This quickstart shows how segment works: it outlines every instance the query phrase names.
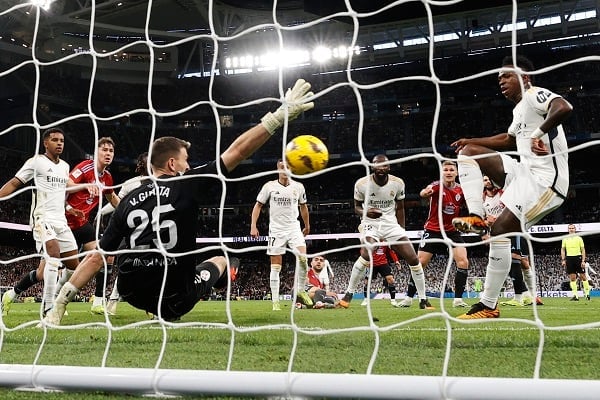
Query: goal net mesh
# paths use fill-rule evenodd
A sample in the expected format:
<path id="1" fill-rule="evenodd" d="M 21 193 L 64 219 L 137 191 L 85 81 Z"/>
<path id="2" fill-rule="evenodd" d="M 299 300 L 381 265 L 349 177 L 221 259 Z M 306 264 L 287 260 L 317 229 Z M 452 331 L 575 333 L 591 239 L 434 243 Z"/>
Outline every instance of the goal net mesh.
<path id="1" fill-rule="evenodd" d="M 227 26 L 237 24 L 230 5 L 209 1 L 172 1 L 184 20 L 186 9 L 199 9 L 209 22 L 207 30 L 178 32 L 164 30 L 159 9 L 169 1 L 90 1 L 85 11 L 54 15 L 66 2 L 0 1 L 0 22 L 17 20 L 32 40 L 11 56 L 19 38 L 0 31 L 0 49 L 13 46 L 0 66 L 0 82 L 10 89 L 18 72 L 28 71 L 33 77 L 31 120 L 11 120 L 0 132 L 4 149 L 15 148 L 27 156 L 39 153 L 41 131 L 52 126 L 67 126 L 77 134 L 66 143 L 73 157 L 87 155 L 106 131 L 119 139 L 116 152 L 134 158 L 168 130 L 192 143 L 190 159 L 202 162 L 216 158 L 236 136 L 281 102 L 288 87 L 300 76 L 314 84 L 317 119 L 305 118 L 286 126 L 253 158 L 274 166 L 289 139 L 298 133 L 323 133 L 331 154 L 347 153 L 326 170 L 304 179 L 308 182 L 322 178 L 321 194 L 326 200 L 328 191 L 352 191 L 351 187 L 340 188 L 336 177 L 350 167 L 368 174 L 370 157 L 377 152 L 388 152 L 393 166 L 400 170 L 405 162 L 421 162 L 438 173 L 441 162 L 452 155 L 447 145 L 477 125 L 454 125 L 474 110 L 460 107 L 461 99 L 447 96 L 445 89 L 487 79 L 493 91 L 498 68 L 478 69 L 469 65 L 467 56 L 460 58 L 460 66 L 436 62 L 445 56 L 437 44 L 454 38 L 461 47 L 486 29 L 474 23 L 468 32 L 451 26 L 435 31 L 434 12 L 461 1 L 408 1 L 380 2 L 368 12 L 352 8 L 352 1 L 339 2 L 342 11 L 302 22 L 286 16 L 285 2 L 274 2 L 260 11 L 252 12 L 236 32 Z M 40 316 L 3 315 L 0 327 L 0 385 L 29 390 L 103 390 L 155 395 L 269 396 L 287 398 L 380 398 L 461 399 L 492 398 L 563 398 L 576 392 L 579 399 L 598 397 L 600 381 L 577 379 L 566 371 L 562 376 L 544 377 L 543 362 L 549 332 L 561 330 L 597 331 L 600 321 L 564 326 L 547 326 L 535 306 L 526 318 L 503 318 L 498 321 L 459 321 L 449 302 L 437 302 L 439 309 L 406 319 L 399 310 L 397 321 L 378 323 L 373 300 L 365 309 L 354 303 L 348 313 L 364 313 L 361 326 L 344 323 L 343 310 L 330 310 L 340 327 L 320 326 L 311 310 L 284 308 L 285 322 L 273 322 L 268 301 L 257 321 L 238 323 L 246 311 L 235 299 L 268 297 L 268 289 L 246 292 L 236 284 L 225 291 L 221 318 L 203 314 L 201 303 L 193 318 L 177 322 L 143 319 L 123 323 L 111 316 L 71 325 L 67 323 L 59 328 L 38 327 Z M 266 243 L 247 239 L 249 214 L 237 215 L 236 195 L 254 189 L 274 175 L 250 162 L 241 165 L 233 178 L 221 178 L 221 203 L 206 207 L 203 221 L 212 233 L 200 238 L 199 258 L 216 252 L 267 263 Z M 511 377 L 509 366 L 494 376 L 482 362 L 472 373 L 458 374 L 451 372 L 463 353 L 469 329 L 490 331 L 489 346 L 497 346 L 506 365 L 520 355 L 519 347 L 508 344 L 519 339 L 519 330 L 535 332 L 537 347 L 526 355 L 532 363 L 525 376 Z M 399 54 L 394 61 L 359 63 L 359 54 L 379 48 L 358 41 L 372 29 L 362 22 L 389 14 L 400 15 L 404 7 L 421 6 L 426 18 L 415 26 L 427 40 L 404 38 L 400 30 L 380 44 Z M 288 50 L 307 43 L 319 26 L 323 32 L 341 20 L 347 27 L 341 47 L 327 54 L 339 56 L 329 68 L 320 72 L 306 68 L 306 55 Z M 319 232 L 309 238 L 309 255 L 325 252 L 343 272 L 356 259 L 359 247 L 355 224 L 346 231 Z M 524 15 L 520 1 L 501 11 L 504 19 L 495 29 L 506 29 L 505 54 L 516 56 L 524 39 L 519 32 L 523 19 L 530 29 L 537 16 Z M 0 273 L 31 270 L 40 259 L 31 249 L 10 254 L 0 262 Z M 492 111 L 499 103 L 492 102 L 471 119 L 485 120 L 486 133 L 507 128 L 511 110 L 504 104 L 498 114 Z M 403 75 L 403 42 L 414 40 L 425 56 L 411 65 L 421 65 L 422 75 Z M 145 15 L 144 23 L 119 31 L 128 22 L 123 17 L 116 25 L 103 18 L 109 7 L 131 7 L 132 16 Z M 566 71 L 570 65 L 580 64 L 582 72 L 600 56 L 584 54 L 536 71 L 534 75 Z M 445 288 L 452 285 L 453 263 L 441 257 L 435 289 L 442 299 Z M 331 201 L 316 218 L 332 219 L 332 226 L 346 227 L 348 214 L 341 213 Z M 75 48 L 63 47 L 47 33 L 53 25 L 74 24 L 72 30 L 62 30 Z M 265 66 L 242 50 L 248 44 L 264 44 L 265 59 L 276 57 L 277 62 Z M 411 124 L 396 118 L 397 126 L 388 126 L 376 117 L 391 112 L 411 117 Z M 281 331 L 287 332 L 271 349 L 259 345 L 264 338 Z M 434 333 L 442 348 L 432 353 L 423 332 Z M 526 239 L 558 247 L 557 237 L 543 238 L 526 233 Z M 352 365 L 338 366 L 338 354 L 356 352 Z M 378 102 L 373 99 L 404 92 L 403 102 Z M 437 360 L 427 373 L 411 373 L 414 365 L 428 364 L 431 358 Z M 18 155 L 7 151 L 3 158 L 7 166 L 17 165 Z M 79 103 L 79 112 L 57 100 L 63 96 Z M 14 200 L 36 188 L 26 187 L 2 201 Z M 424 89 L 435 101 L 422 105 L 418 99 Z M 212 348 L 199 353 L 193 343 L 212 343 Z M 188 72 L 204 79 L 173 79 Z M 406 286 L 408 273 L 398 279 L 401 293 Z M 345 110 L 329 107 L 345 97 Z M 71 68 L 81 68 L 80 79 L 72 80 Z M 341 273 L 336 282 L 343 291 L 347 282 Z M 0 283 L 8 288 L 15 282 L 13 275 Z M 414 180 L 417 184 L 437 179 L 429 176 Z M 185 353 L 189 356 L 184 366 L 176 359 Z M 224 224 L 241 222 L 241 231 Z M 575 146 L 579 151 L 596 143 L 592 142 Z M 449 111 L 441 108 L 445 100 L 453 104 Z M 248 80 L 256 80 L 252 90 L 245 89 Z M 142 103 L 133 93 L 146 92 Z M 484 280 L 484 270 L 471 274 Z M 328 348 L 319 347 L 318 342 L 327 339 Z M 186 65 L 173 73 L 173 65 Z M 487 119 L 487 111 L 499 121 Z M 590 351 L 599 345 L 591 340 Z M 345 118 L 352 111 L 358 118 Z M 102 43 L 100 37 L 115 39 Z M 418 113 L 428 107 L 432 113 Z M 477 19 L 472 12 L 464 17 Z M 16 336 L 28 339 L 14 342 Z"/>

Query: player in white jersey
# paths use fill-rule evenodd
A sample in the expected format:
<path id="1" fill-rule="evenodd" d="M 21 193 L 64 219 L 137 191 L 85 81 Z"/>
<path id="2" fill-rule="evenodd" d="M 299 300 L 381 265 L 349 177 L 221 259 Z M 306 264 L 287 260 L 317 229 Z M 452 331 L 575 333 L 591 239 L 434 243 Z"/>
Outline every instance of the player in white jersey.
<path id="1" fill-rule="evenodd" d="M 50 128 L 43 133 L 42 138 L 45 150 L 44 154 L 38 154 L 27 160 L 15 176 L 0 188 L 0 197 L 5 197 L 11 194 L 32 180 L 36 188 L 32 192 L 32 200 L 30 218 L 30 223 L 37 250 L 44 257 L 40 262 L 38 269 L 25 276 L 22 281 L 27 280 L 34 283 L 44 280 L 42 311 L 43 315 L 50 308 L 54 299 L 61 263 L 61 258 L 70 257 L 77 254 L 77 245 L 74 237 L 68 226 L 65 214 L 65 200 L 70 168 L 68 164 L 59 158 L 64 148 L 64 132 L 59 128 Z M 14 288 L 6 292 L 2 298 L 3 314 L 7 313 L 13 300 L 19 295 L 20 281 Z M 79 263 L 76 258 L 62 260 L 67 268 L 74 270 Z"/>
<path id="2" fill-rule="evenodd" d="M 137 159 L 135 172 L 139 175 L 124 181 L 118 193 L 118 197 L 121 199 L 135 189 L 141 186 L 144 177 L 148 176 L 148 168 L 147 164 L 148 160 L 148 153 L 144 152 L 139 155 Z M 117 287 L 118 277 L 115 280 L 106 308 L 107 313 L 110 315 L 116 315 L 120 295 Z M 111 213 L 116 209 L 108 202 L 100 211 L 99 219 Z M 114 256 L 109 256 L 106 263 L 110 266 L 114 261 Z M 110 270 L 113 268 L 107 268 Z"/>
<path id="3" fill-rule="evenodd" d="M 432 308 L 426 297 L 425 288 L 424 273 L 413 246 L 407 236 L 405 229 L 405 214 L 404 209 L 405 187 L 404 181 L 400 178 L 390 174 L 389 158 L 380 153 L 373 158 L 372 174 L 357 180 L 354 187 L 354 212 L 362 217 L 361 228 L 361 239 L 363 243 L 373 245 L 379 242 L 387 242 L 393 250 L 409 264 L 412 276 L 416 284 L 421 309 L 428 309 Z M 361 248 L 361 254 L 354 264 L 348 286 L 344 297 L 339 303 L 341 307 L 348 308 L 358 284 L 364 277 L 366 268 L 370 266 L 370 252 L 375 248 L 370 246 Z"/>
<path id="4" fill-rule="evenodd" d="M 512 280 L 515 295 L 514 299 L 500 303 L 504 305 L 514 306 L 533 305 L 533 296 L 536 292 L 535 277 L 529 261 L 529 249 L 527 243 L 522 236 L 511 236 L 511 248 L 512 260 L 509 275 Z M 503 190 L 495 186 L 493 182 L 486 175 L 482 178 L 484 183 L 483 202 L 486 223 L 490 226 L 494 223 L 505 207 L 501 199 Z M 540 298 L 536 296 L 536 304 L 544 305 Z M 487 239 L 490 237 L 484 234 L 483 239 Z"/>
<path id="5" fill-rule="evenodd" d="M 283 255 L 288 247 L 295 252 L 297 259 L 297 275 L 296 286 L 298 301 L 304 304 L 308 307 L 312 307 L 312 301 L 304 289 L 307 276 L 308 264 L 306 254 L 306 244 L 304 236 L 308 235 L 310 231 L 309 213 L 304 185 L 291 179 L 285 170 L 285 166 L 282 160 L 277 161 L 278 179 L 266 182 L 257 196 L 256 202 L 252 210 L 250 234 L 253 237 L 259 237 L 259 232 L 257 225 L 258 219 L 265 204 L 269 203 L 269 229 L 267 253 L 270 257 L 270 285 L 272 297 L 272 306 L 274 311 L 280 310 L 279 296 L 280 280 L 280 272 L 282 267 Z M 300 228 L 299 213 L 302 218 L 304 228 Z"/>
<path id="6" fill-rule="evenodd" d="M 569 183 L 568 148 L 564 131 L 561 124 L 572 112 L 572 105 L 560 96 L 546 89 L 534 86 L 528 72 L 533 70 L 532 62 L 519 55 L 514 66 L 512 57 L 505 58 L 498 76 L 499 88 L 505 97 L 516 104 L 513 110 L 513 120 L 507 132 L 490 137 L 466 139 L 462 138 L 451 144 L 458 154 L 459 176 L 470 214 L 469 217 L 456 218 L 453 222 L 458 230 L 480 232 L 487 228 L 483 216 L 483 200 L 481 195 L 484 173 L 497 185 L 505 189 L 502 198 L 505 208 L 491 227 L 491 243 L 484 290 L 480 300 L 465 314 L 458 317 L 464 319 L 489 318 L 499 318 L 499 312 L 496 307 L 502 285 L 507 276 L 511 263 L 511 250 L 510 239 L 497 237 L 503 234 L 523 231 L 560 206 L 566 197 Z M 497 151 L 511 150 L 516 148 L 519 161 Z"/>

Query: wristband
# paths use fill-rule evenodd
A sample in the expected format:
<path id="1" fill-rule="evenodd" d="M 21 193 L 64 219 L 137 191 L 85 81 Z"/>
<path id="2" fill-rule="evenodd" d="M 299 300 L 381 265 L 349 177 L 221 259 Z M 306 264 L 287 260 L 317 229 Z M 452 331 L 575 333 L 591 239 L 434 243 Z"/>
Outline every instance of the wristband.
<path id="1" fill-rule="evenodd" d="M 261 122 L 270 135 L 273 135 L 277 129 L 281 126 L 281 123 L 278 119 L 273 113 L 269 112 L 262 117 Z"/>
<path id="2" fill-rule="evenodd" d="M 538 139 L 545 135 L 547 133 L 543 132 L 539 127 L 532 132 L 530 138 L 534 139 Z"/>

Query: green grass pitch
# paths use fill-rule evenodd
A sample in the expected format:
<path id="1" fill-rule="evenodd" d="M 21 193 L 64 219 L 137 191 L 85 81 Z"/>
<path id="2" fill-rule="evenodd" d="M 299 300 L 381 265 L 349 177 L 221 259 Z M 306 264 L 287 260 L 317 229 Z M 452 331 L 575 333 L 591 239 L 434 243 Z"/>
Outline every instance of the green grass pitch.
<path id="1" fill-rule="evenodd" d="M 234 348 L 230 369 L 286 372 L 293 356 L 292 372 L 366 373 L 377 342 L 380 347 L 371 373 L 399 375 L 441 375 L 448 356 L 448 375 L 457 376 L 529 378 L 534 376 L 535 361 L 542 336 L 544 341 L 540 372 L 540 378 L 579 379 L 600 379 L 600 371 L 594 366 L 600 357 L 600 300 L 572 302 L 567 298 L 544 299 L 545 305 L 535 308 L 501 306 L 501 319 L 466 323 L 449 319 L 466 311 L 451 308 L 451 299 L 446 299 L 443 311 L 438 299 L 430 299 L 436 310 L 420 310 L 415 301 L 409 309 L 395 309 L 385 300 L 372 300 L 370 311 L 355 300 L 349 309 L 317 310 L 292 310 L 292 302 L 283 302 L 282 312 L 273 312 L 269 301 L 235 301 L 230 303 L 213 301 L 199 303 L 191 313 L 164 329 L 155 321 L 150 321 L 145 313 L 123 303 L 119 304 L 118 315 L 110 317 L 111 329 L 107 329 L 106 317 L 90 314 L 90 304 L 71 303 L 63 326 L 86 324 L 74 329 L 49 329 L 38 363 L 52 365 L 101 366 L 106 351 L 106 367 L 155 368 L 166 335 L 167 342 L 159 368 L 227 370 L 232 339 Z M 39 304 L 15 304 L 3 321 L 5 328 L 0 351 L 0 364 L 31 364 L 40 348 L 45 330 L 37 327 Z M 2 399 L 68 398 L 69 394 L 37 394 L 0 389 Z M 103 394 L 77 394 L 77 399 L 114 398 Z M 447 351 L 449 329 L 451 333 L 451 348 Z M 296 354 L 292 354 L 293 340 L 297 340 Z"/>

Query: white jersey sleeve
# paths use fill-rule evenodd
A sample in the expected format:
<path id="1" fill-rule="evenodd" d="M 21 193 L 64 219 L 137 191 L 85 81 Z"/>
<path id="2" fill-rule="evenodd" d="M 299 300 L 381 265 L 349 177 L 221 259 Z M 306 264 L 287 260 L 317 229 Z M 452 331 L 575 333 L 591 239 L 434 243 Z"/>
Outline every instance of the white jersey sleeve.
<path id="1" fill-rule="evenodd" d="M 569 184 L 568 149 L 566 137 L 562 125 L 558 126 L 540 138 L 548 149 L 551 156 L 538 156 L 531 151 L 531 133 L 542 124 L 550 107 L 550 103 L 561 96 L 543 88 L 532 86 L 524 93 L 523 98 L 513 109 L 513 120 L 508 130 L 509 135 L 515 136 L 517 151 L 521 159 L 521 163 L 527 166 L 531 173 L 537 177 L 541 183 L 547 186 L 564 197 L 567 193 Z"/>
<path id="2" fill-rule="evenodd" d="M 135 189 L 140 186 L 142 181 L 148 177 L 145 176 L 136 176 L 127 180 L 122 184 L 121 188 L 118 193 L 118 197 L 121 199 L 125 197 L 128 194 Z M 100 215 L 106 215 L 112 213 L 115 209 L 111 203 L 107 203 L 100 211 Z"/>

